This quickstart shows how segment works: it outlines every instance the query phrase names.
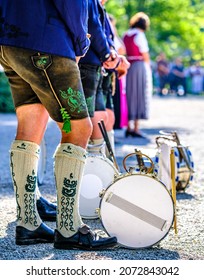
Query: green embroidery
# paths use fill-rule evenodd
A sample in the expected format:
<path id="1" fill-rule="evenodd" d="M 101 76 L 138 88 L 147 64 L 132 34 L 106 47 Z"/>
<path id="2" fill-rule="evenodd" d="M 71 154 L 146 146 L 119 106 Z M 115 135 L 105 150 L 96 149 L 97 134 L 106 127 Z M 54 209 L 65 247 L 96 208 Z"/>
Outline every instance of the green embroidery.
<path id="1" fill-rule="evenodd" d="M 25 190 L 28 192 L 35 192 L 36 184 L 37 180 L 37 176 L 35 174 L 34 169 L 32 172 L 32 175 L 27 175 L 27 184 L 25 186 Z"/>
<path id="2" fill-rule="evenodd" d="M 35 172 L 33 169 L 32 174 L 33 175 L 27 175 L 27 182 L 25 186 L 25 190 L 26 192 L 24 195 L 25 214 L 25 224 L 28 223 L 32 224 L 35 226 L 37 226 L 37 216 L 35 204 L 35 191 L 36 187 L 37 177 L 35 174 Z"/>
<path id="3" fill-rule="evenodd" d="M 67 99 L 67 102 L 69 106 L 71 111 L 74 112 L 76 112 L 75 111 L 79 113 L 86 108 L 86 103 L 81 92 L 80 91 L 76 91 L 69 87 L 67 90 L 68 91 L 60 91 L 62 98 Z"/>
<path id="4" fill-rule="evenodd" d="M 80 112 L 85 110 L 86 108 L 86 102 L 83 97 L 82 93 L 80 91 L 76 91 L 69 87 L 66 91 L 62 91 L 62 90 L 59 91 L 63 99 L 67 99 L 67 103 L 69 106 L 71 112 L 75 112 L 80 113 Z M 71 131 L 71 127 L 70 116 L 64 107 L 61 107 L 60 111 L 62 115 L 63 123 L 64 123 L 63 126 L 62 130 L 67 133 L 68 133 Z"/>
<path id="5" fill-rule="evenodd" d="M 26 144 L 24 143 L 22 143 L 20 147 L 18 144 L 17 148 L 22 149 L 24 149 L 25 151 L 26 147 Z"/>
<path id="6" fill-rule="evenodd" d="M 61 216 L 60 229 L 64 228 L 63 227 L 67 230 L 74 231 L 73 222 L 73 215 L 75 200 L 74 196 L 76 195 L 77 180 L 71 180 L 73 179 L 73 175 L 71 172 L 70 177 L 71 178 L 64 178 L 63 186 L 62 190 L 61 207 Z"/>
<path id="7" fill-rule="evenodd" d="M 64 152 L 68 154 L 72 154 L 72 149 L 70 145 L 68 145 L 66 151 L 64 148 L 63 151 Z"/>
<path id="8" fill-rule="evenodd" d="M 44 67 L 47 63 L 47 57 L 42 57 L 40 58 L 36 61 L 36 65 L 39 67 Z"/>
<path id="9" fill-rule="evenodd" d="M 75 180 L 71 181 L 70 179 L 66 178 L 64 178 L 64 186 L 62 190 L 62 194 L 67 197 L 71 197 L 75 196 L 76 192 L 77 181 Z M 73 174 L 71 172 L 70 176 L 71 180 L 73 178 Z"/>
<path id="10" fill-rule="evenodd" d="M 25 193 L 24 196 L 24 200 L 25 210 L 24 215 L 25 213 L 25 224 L 28 223 L 37 227 L 38 226 L 37 219 L 37 214 L 35 204 L 35 194 L 33 193 Z"/>
<path id="11" fill-rule="evenodd" d="M 21 215 L 21 208 L 19 202 L 19 198 L 18 189 L 15 179 L 14 167 L 13 162 L 13 152 L 11 152 L 10 157 L 10 161 L 11 173 L 12 177 L 15 190 L 16 196 L 17 212 L 17 220 L 21 221 L 22 220 Z"/>
<path id="12" fill-rule="evenodd" d="M 63 122 L 64 122 L 62 130 L 67 133 L 69 133 L 71 130 L 71 126 L 70 117 L 65 108 L 61 108 L 60 111 L 62 115 Z"/>

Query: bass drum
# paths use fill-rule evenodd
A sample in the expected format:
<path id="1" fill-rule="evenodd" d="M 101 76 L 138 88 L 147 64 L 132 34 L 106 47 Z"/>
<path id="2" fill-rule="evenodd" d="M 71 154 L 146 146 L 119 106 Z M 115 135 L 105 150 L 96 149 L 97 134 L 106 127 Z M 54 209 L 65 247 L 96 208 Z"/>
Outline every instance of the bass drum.
<path id="1" fill-rule="evenodd" d="M 99 196 L 102 190 L 107 188 L 114 180 L 114 176 L 119 174 L 119 173 L 112 163 L 108 158 L 98 155 L 89 155 L 86 160 L 86 163 L 81 185 L 80 196 L 79 208 L 80 214 L 82 218 L 89 219 L 98 219 L 98 214 L 96 210 L 99 208 L 100 197 Z"/>
<path id="2" fill-rule="evenodd" d="M 161 241 L 168 233 L 174 221 L 174 205 L 173 200 L 164 184 L 149 175 L 133 174 L 120 175 L 113 184 L 110 185 L 106 190 L 100 202 L 100 218 L 104 228 L 109 236 L 116 236 L 119 244 L 123 247 L 135 249 L 151 247 Z"/>

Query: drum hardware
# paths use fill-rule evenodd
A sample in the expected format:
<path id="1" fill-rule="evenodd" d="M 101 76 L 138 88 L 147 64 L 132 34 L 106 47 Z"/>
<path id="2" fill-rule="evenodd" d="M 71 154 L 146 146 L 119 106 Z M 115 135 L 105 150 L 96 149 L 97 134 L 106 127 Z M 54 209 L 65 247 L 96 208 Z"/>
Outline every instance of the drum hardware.
<path id="1" fill-rule="evenodd" d="M 135 168 L 131 167 L 128 169 L 126 163 L 128 158 L 132 156 L 136 156 L 141 173 L 150 174 L 152 173 L 154 168 L 154 164 L 151 158 L 148 156 L 144 154 L 140 151 L 136 149 L 134 153 L 131 153 L 125 156 L 123 160 L 123 166 L 126 172 L 131 173 L 133 173 L 133 170 L 135 170 Z M 143 157 L 147 158 L 150 162 L 151 166 L 150 167 L 146 167 L 143 160 Z"/>
<path id="2" fill-rule="evenodd" d="M 103 189 L 108 187 L 114 180 L 114 178 L 118 173 L 117 169 L 116 169 L 111 160 L 109 160 L 104 154 L 96 153 L 98 154 L 93 153 L 89 153 L 86 158 L 86 162 L 82 179 L 80 191 L 80 202 L 79 207 L 80 215 L 85 219 L 99 219 L 98 214 L 96 210 L 99 206 L 100 198 L 99 193 L 103 192 Z"/>
<path id="3" fill-rule="evenodd" d="M 180 154 L 180 157 L 183 158 L 187 166 L 191 172 L 195 172 L 194 171 L 190 165 L 189 161 L 183 149 L 183 145 L 181 143 L 178 135 L 176 131 L 172 131 L 171 133 L 169 132 L 160 131 L 160 133 L 165 135 L 169 135 L 169 139 L 168 137 L 163 137 L 163 139 L 171 140 L 175 142 L 176 142 L 178 150 Z M 158 136 L 157 138 L 159 138 Z"/>
<path id="4" fill-rule="evenodd" d="M 171 149 L 170 159 L 171 169 L 171 183 L 172 185 L 171 192 L 174 203 L 175 208 L 174 217 L 174 229 L 176 235 L 178 232 L 177 228 L 177 224 L 176 207 L 176 190 L 175 173 L 175 154 L 173 149 Z"/>
<path id="5" fill-rule="evenodd" d="M 98 121 L 98 125 L 102 134 L 107 147 L 108 151 L 117 170 L 120 172 L 119 167 L 118 165 L 112 149 L 111 144 L 109 140 L 106 128 L 103 120 L 102 119 L 99 123 Z"/>
<path id="6" fill-rule="evenodd" d="M 168 233 L 173 224 L 174 218 L 174 202 L 169 192 L 163 183 L 154 176 L 154 164 L 150 157 L 140 152 L 142 151 L 135 150 L 135 153 L 128 154 L 123 160 L 123 165 L 126 172 L 125 174 L 119 174 L 112 183 L 102 194 L 98 211 L 103 226 L 108 235 L 117 237 L 119 243 L 122 247 L 131 248 L 133 249 L 150 247 L 161 241 Z M 140 162 L 141 171 L 139 173 L 135 171 L 133 167 L 127 167 L 126 161 L 130 156 L 135 156 Z M 151 166 L 148 168 L 144 168 L 143 163 L 143 157 L 148 158 Z"/>
<path id="7" fill-rule="evenodd" d="M 136 149 L 135 148 L 135 152 L 137 160 L 139 167 L 140 172 L 148 173 L 148 168 L 145 166 L 141 151 L 140 151 Z"/>
<path id="8" fill-rule="evenodd" d="M 194 163 L 192 159 L 192 154 L 188 147 L 182 145 L 179 138 L 177 133 L 175 131 L 171 132 L 167 132 L 161 131 L 159 132 L 163 135 L 157 137 L 156 140 L 157 146 L 161 145 L 161 140 L 168 142 L 174 150 L 176 155 L 177 154 L 178 154 L 179 160 L 178 173 L 178 177 L 176 187 L 177 191 L 185 190 L 186 188 L 193 179 L 194 167 Z M 176 142 L 176 147 L 175 145 Z"/>
<path id="9" fill-rule="evenodd" d="M 101 121 L 100 126 L 105 141 L 100 144 L 93 144 L 89 143 L 87 148 L 88 152 L 88 155 L 86 160 L 86 164 L 84 170 L 84 174 L 82 180 L 80 194 L 80 205 L 79 209 L 81 217 L 85 219 L 95 219 L 99 218 L 99 213 L 97 210 L 99 206 L 100 201 L 100 197 L 106 188 L 113 182 L 115 177 L 119 175 L 119 169 L 110 144 L 106 130 L 103 121 Z M 105 142 L 108 149 L 111 157 L 113 160 L 108 159 L 103 151 L 103 149 Z"/>

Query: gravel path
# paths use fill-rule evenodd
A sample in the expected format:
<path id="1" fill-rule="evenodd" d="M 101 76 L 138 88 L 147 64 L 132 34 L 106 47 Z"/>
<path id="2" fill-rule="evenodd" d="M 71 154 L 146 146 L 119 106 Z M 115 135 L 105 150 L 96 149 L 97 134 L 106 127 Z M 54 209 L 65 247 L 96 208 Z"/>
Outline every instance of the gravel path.
<path id="1" fill-rule="evenodd" d="M 0 170 L 0 260 L 111 260 L 204 260 L 204 161 L 204 151 L 203 147 L 204 133 L 204 120 L 203 116 L 204 108 L 204 97 L 166 97 L 160 98 L 155 96 L 152 101 L 152 109 L 151 118 L 147 121 L 141 121 L 141 130 L 148 135 L 148 139 L 142 139 L 124 138 L 124 130 L 115 130 L 116 142 L 116 155 L 117 161 L 122 171 L 122 159 L 129 153 L 133 153 L 135 148 L 153 148 L 156 146 L 154 138 L 158 136 L 161 129 L 169 131 L 176 130 L 184 143 L 190 147 L 195 165 L 195 172 L 193 181 L 186 191 L 181 193 L 177 193 L 177 219 L 178 233 L 176 234 L 172 228 L 164 239 L 157 245 L 151 248 L 130 250 L 132 249 L 120 248 L 98 252 L 86 252 L 78 250 L 70 251 L 57 250 L 53 248 L 53 244 L 44 244 L 28 246 L 15 246 L 15 202 L 9 168 L 9 148 L 12 141 L 15 136 L 16 124 L 16 119 L 15 114 L 0 114 L 0 153 L 1 157 Z M 53 162 L 52 155 L 59 140 L 59 131 L 54 123 L 50 120 L 46 133 L 45 138 L 47 150 L 46 167 L 46 171 L 43 183 L 40 188 L 42 195 L 51 201 L 55 201 L 56 194 L 52 166 Z M 86 220 L 92 227 L 100 230 L 102 227 L 100 220 Z M 55 223 L 47 223 L 50 227 L 55 228 Z"/>

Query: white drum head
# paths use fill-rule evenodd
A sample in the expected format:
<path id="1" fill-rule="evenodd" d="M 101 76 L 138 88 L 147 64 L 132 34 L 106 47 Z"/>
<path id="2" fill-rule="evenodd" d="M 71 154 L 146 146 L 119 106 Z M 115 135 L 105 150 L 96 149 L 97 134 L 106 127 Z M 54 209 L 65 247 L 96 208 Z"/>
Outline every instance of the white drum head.
<path id="1" fill-rule="evenodd" d="M 164 185 L 160 182 L 147 175 L 134 174 L 126 176 L 118 180 L 108 187 L 100 203 L 100 214 L 103 226 L 110 236 L 116 236 L 118 240 L 118 243 L 125 247 L 132 248 L 142 248 L 149 247 L 157 243 L 165 237 L 169 231 L 172 225 L 174 217 L 174 206 L 172 198 Z"/>
<path id="2" fill-rule="evenodd" d="M 98 213 L 97 215 L 96 210 L 99 206 L 100 199 L 99 195 L 102 190 L 107 188 L 114 180 L 114 175 L 118 173 L 116 169 L 113 165 L 111 161 L 106 158 L 94 156 L 89 156 L 86 161 L 84 173 L 81 184 L 79 208 L 80 214 L 83 218 L 89 219 L 93 219 L 98 218 Z"/>

